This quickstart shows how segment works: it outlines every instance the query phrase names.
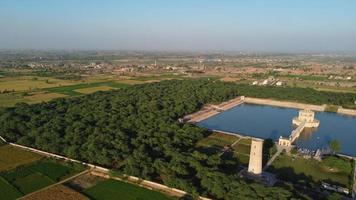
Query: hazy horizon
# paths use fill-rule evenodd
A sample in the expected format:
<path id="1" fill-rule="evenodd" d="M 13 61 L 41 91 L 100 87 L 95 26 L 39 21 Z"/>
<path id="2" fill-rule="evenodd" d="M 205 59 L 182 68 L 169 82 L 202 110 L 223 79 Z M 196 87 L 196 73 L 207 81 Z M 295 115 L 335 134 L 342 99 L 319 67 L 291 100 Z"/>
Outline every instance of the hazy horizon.
<path id="1" fill-rule="evenodd" d="M 290 53 L 356 53 L 356 1 L 340 0 L 287 1 L 281 0 L 262 1 L 262 0 L 243 1 L 221 0 L 222 1 L 204 0 L 187 1 L 159 0 L 149 2 L 141 0 L 121 1 L 105 0 L 101 1 L 57 0 L 48 1 L 44 0 L 2 0 L 0 4 L 0 49 L 101 50 L 156 51 L 232 51 Z"/>

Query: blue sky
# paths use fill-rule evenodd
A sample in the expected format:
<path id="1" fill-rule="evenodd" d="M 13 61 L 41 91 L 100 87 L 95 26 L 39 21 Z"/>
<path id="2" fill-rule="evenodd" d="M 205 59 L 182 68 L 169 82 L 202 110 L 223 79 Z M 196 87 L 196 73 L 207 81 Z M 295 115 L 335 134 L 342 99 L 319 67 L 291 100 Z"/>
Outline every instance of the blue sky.
<path id="1" fill-rule="evenodd" d="M 53 49 L 113 49 L 136 50 L 217 50 L 295 52 L 356 52 L 356 1 L 351 0 L 190 0 L 0 0 L 0 49 L 12 48 Z"/>

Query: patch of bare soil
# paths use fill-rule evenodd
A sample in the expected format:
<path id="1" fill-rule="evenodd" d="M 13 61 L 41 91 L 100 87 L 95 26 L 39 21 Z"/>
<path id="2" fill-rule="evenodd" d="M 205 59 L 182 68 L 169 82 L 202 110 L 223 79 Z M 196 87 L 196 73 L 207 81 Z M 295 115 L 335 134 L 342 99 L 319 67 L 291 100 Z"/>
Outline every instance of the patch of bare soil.
<path id="1" fill-rule="evenodd" d="M 57 185 L 55 186 L 50 188 L 36 193 L 25 198 L 23 199 L 28 200 L 88 200 L 90 199 L 78 192 L 63 185 Z"/>
<path id="2" fill-rule="evenodd" d="M 106 179 L 96 176 L 89 174 L 91 173 L 87 173 L 82 175 L 78 177 L 77 177 L 69 182 L 66 183 L 66 185 L 78 191 L 82 191 L 97 184 L 99 182 L 106 180 Z"/>

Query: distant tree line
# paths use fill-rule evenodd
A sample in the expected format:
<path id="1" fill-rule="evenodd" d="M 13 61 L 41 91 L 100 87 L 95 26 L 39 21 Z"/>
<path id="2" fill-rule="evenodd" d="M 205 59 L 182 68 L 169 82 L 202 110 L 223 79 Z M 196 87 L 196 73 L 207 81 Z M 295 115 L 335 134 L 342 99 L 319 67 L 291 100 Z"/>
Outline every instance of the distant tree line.
<path id="1" fill-rule="evenodd" d="M 196 149 L 196 142 L 210 134 L 207 130 L 190 124 L 181 124 L 177 122 L 180 117 L 198 110 L 205 104 L 225 101 L 240 95 L 293 100 L 311 103 L 334 103 L 347 104 L 355 100 L 355 95 L 319 92 L 309 89 L 300 89 L 265 87 L 256 87 L 205 79 L 197 80 L 178 80 L 164 81 L 157 83 L 139 85 L 106 92 L 98 92 L 93 94 L 71 98 L 59 99 L 44 103 L 29 105 L 22 103 L 12 108 L 5 108 L 0 111 L 0 135 L 14 142 L 111 168 L 119 172 L 161 182 L 167 185 L 182 189 L 195 195 L 209 196 L 218 199 L 307 199 L 305 195 L 295 191 L 292 186 L 267 187 L 260 184 L 248 182 L 227 171 L 224 167 L 236 164 L 236 160 L 221 158 L 218 154 L 208 155 Z"/>

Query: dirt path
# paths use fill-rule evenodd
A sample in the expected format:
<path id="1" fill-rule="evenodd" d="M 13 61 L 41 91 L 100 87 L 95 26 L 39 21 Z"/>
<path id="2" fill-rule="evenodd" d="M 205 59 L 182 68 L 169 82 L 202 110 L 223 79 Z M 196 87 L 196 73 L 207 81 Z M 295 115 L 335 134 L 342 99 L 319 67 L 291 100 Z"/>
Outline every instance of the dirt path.
<path id="1" fill-rule="evenodd" d="M 25 199 L 25 198 L 34 194 L 45 190 L 50 188 L 64 183 L 77 177 L 82 175 L 86 173 L 89 173 L 90 170 L 86 170 L 82 172 L 68 178 L 53 184 L 48 186 L 41 189 L 28 194 L 17 199 L 19 200 L 21 199 Z"/>
<path id="2" fill-rule="evenodd" d="M 282 151 L 283 150 L 279 149 L 277 151 L 267 163 L 264 167 L 263 170 L 263 171 L 267 169 L 274 161 L 280 154 Z"/>
<path id="3" fill-rule="evenodd" d="M 227 148 L 223 150 L 224 151 L 220 153 L 220 157 L 221 156 L 230 149 L 232 149 L 239 141 L 243 139 L 241 136 L 239 139 L 238 139 L 230 145 L 230 148 Z"/>

